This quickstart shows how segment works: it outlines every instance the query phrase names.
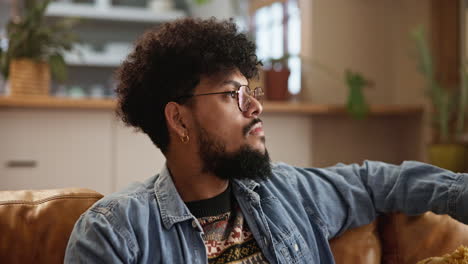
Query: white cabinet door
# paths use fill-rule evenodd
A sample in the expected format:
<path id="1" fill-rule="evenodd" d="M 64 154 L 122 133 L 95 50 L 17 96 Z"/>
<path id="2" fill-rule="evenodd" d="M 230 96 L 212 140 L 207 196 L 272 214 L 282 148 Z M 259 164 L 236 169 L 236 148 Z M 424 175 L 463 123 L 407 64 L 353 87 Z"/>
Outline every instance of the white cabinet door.
<path id="1" fill-rule="evenodd" d="M 114 121 L 115 144 L 114 159 L 116 163 L 115 168 L 116 183 L 115 190 L 119 190 L 125 187 L 131 183 L 137 181 L 141 182 L 148 178 L 157 174 L 165 163 L 165 158 L 157 147 L 152 142 L 147 135 L 142 132 L 136 132 L 133 128 L 125 127 L 121 121 Z"/>
<path id="2" fill-rule="evenodd" d="M 112 164 L 111 160 L 112 142 L 112 121 L 114 117 L 112 111 L 94 110 L 60 110 L 52 109 L 48 110 L 28 109 L 1 109 L 0 114 L 0 190 L 13 189 L 35 189 L 73 187 L 81 187 L 90 188 L 105 194 L 110 193 L 114 184 L 111 177 Z"/>

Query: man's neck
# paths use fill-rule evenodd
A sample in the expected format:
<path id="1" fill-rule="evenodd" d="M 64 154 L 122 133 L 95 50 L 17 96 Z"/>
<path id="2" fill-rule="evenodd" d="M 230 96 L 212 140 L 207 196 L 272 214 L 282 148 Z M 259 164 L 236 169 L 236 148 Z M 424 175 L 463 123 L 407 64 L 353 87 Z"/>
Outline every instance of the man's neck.
<path id="1" fill-rule="evenodd" d="M 212 173 L 203 173 L 200 167 L 193 164 L 182 163 L 179 161 L 175 160 L 169 161 L 168 159 L 167 165 L 172 177 L 173 181 L 178 192 L 184 202 L 196 201 L 208 199 L 212 198 L 220 194 L 226 190 L 229 184 L 228 180 L 221 179 Z"/>

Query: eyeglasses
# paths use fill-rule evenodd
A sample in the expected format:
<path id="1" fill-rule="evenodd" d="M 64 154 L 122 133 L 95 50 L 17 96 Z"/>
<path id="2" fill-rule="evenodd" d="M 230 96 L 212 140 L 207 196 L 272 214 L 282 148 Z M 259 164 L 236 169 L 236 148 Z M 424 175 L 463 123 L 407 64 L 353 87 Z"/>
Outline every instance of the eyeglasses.
<path id="1" fill-rule="evenodd" d="M 229 94 L 233 98 L 237 98 L 238 107 L 241 112 L 246 112 L 249 108 L 251 104 L 251 97 L 255 98 L 260 104 L 264 104 L 263 103 L 264 90 L 260 87 L 256 87 L 253 91 L 246 85 L 240 85 L 237 90 L 231 91 L 211 93 L 196 94 L 190 95 L 181 96 L 175 99 L 177 100 L 183 98 L 199 96 L 211 95 L 220 94 Z"/>

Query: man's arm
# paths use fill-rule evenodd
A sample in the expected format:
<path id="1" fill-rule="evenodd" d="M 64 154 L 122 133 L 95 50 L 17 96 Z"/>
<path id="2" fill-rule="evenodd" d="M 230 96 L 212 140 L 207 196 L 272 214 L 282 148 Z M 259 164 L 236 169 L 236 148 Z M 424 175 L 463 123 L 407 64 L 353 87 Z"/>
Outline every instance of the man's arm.
<path id="1" fill-rule="evenodd" d="M 404 162 L 399 166 L 378 162 L 365 161 L 362 166 L 356 165 L 339 165 L 323 169 L 306 169 L 286 167 L 286 170 L 294 169 L 298 176 L 295 183 L 304 201 L 304 206 L 314 207 L 311 211 L 318 211 L 322 226 L 331 238 L 350 228 L 367 224 L 373 221 L 379 213 L 402 212 L 409 215 L 417 215 L 428 211 L 432 211 L 438 214 L 447 214 L 468 225 L 468 174 L 458 174 L 426 164 L 418 162 Z"/>

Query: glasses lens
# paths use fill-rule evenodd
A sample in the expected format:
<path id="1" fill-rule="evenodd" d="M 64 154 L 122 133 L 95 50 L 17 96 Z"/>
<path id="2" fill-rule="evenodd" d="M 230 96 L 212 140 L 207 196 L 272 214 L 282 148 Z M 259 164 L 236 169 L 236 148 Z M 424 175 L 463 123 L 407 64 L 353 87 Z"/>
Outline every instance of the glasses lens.
<path id="1" fill-rule="evenodd" d="M 251 102 L 250 95 L 250 89 L 246 86 L 241 86 L 240 88 L 239 86 L 238 99 L 239 107 L 242 112 L 247 111 L 250 105 L 250 100 Z"/>
<path id="2" fill-rule="evenodd" d="M 248 86 L 242 86 L 239 88 L 238 99 L 239 107 L 242 112 L 244 112 L 248 110 L 250 106 L 252 97 L 256 99 L 260 104 L 263 104 L 263 100 L 264 94 L 263 89 L 260 87 L 256 87 L 253 93 L 253 94 Z"/>
<path id="3" fill-rule="evenodd" d="M 261 104 L 263 104 L 263 100 L 264 94 L 263 89 L 260 87 L 256 87 L 254 91 L 254 98 Z"/>

